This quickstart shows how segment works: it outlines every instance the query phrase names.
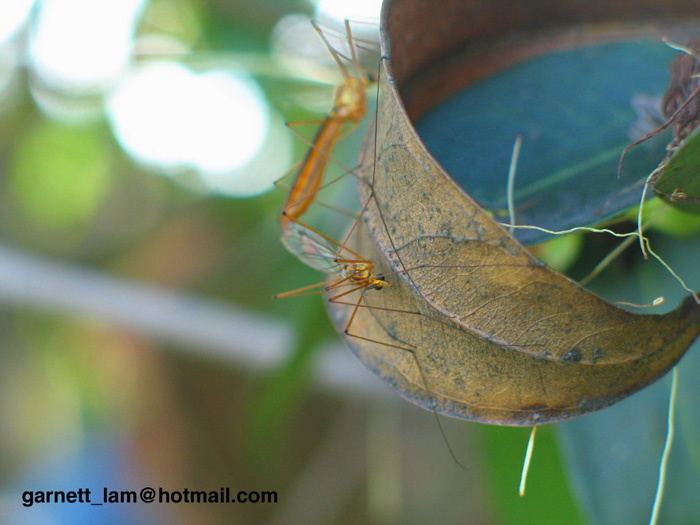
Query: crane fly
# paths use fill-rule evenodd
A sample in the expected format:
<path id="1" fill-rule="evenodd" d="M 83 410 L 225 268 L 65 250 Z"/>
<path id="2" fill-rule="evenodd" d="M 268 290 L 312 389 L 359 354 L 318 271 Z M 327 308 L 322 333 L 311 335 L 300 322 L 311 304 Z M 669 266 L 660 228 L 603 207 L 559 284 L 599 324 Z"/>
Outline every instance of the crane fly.
<path id="1" fill-rule="evenodd" d="M 339 140 L 358 125 L 367 112 L 366 89 L 372 77 L 360 66 L 357 45 L 352 37 L 349 20 L 345 20 L 346 34 L 350 50 L 350 58 L 335 49 L 318 23 L 312 21 L 313 26 L 325 44 L 339 68 L 343 78 L 342 82 L 336 89 L 333 106 L 327 117 L 322 120 L 313 122 L 299 122 L 287 125 L 291 127 L 299 125 L 321 124 L 313 140 L 309 142 L 310 147 L 297 172 L 284 205 L 284 212 L 281 219 L 283 231 L 293 227 L 293 219 L 299 219 L 308 209 L 320 189 L 329 163 L 332 159 L 332 152 Z M 354 171 L 346 169 L 341 177 Z M 346 65 L 345 61 L 350 61 L 351 68 Z"/>
<path id="2" fill-rule="evenodd" d="M 346 19 L 345 24 L 346 35 L 350 51 L 350 58 L 335 49 L 318 23 L 312 21 L 312 25 L 323 41 L 338 66 L 344 80 L 336 89 L 333 107 L 325 119 L 315 122 L 305 122 L 300 124 L 321 124 L 295 177 L 284 206 L 281 221 L 283 231 L 282 242 L 287 250 L 309 266 L 327 274 L 341 274 L 338 278 L 277 295 L 276 298 L 290 297 L 348 288 L 328 300 L 337 304 L 347 304 L 355 307 L 346 327 L 345 333 L 352 336 L 349 331 L 357 311 L 363 305 L 365 293 L 369 290 L 378 290 L 391 286 L 382 275 L 377 274 L 374 264 L 346 246 L 347 241 L 342 244 L 301 221 L 301 217 L 315 200 L 325 175 L 333 148 L 345 133 L 353 130 L 367 113 L 366 88 L 370 81 L 371 76 L 365 72 L 360 63 L 356 44 L 351 32 L 350 23 Z M 361 292 L 356 303 L 348 303 L 340 300 L 356 291 Z M 342 177 L 354 171 L 346 169 Z M 347 257 L 340 256 L 344 250 L 348 253 Z M 352 69 L 345 64 L 344 60 L 350 62 Z"/>
<path id="3" fill-rule="evenodd" d="M 381 290 L 392 285 L 386 280 L 387 275 L 378 274 L 373 263 L 346 246 L 289 215 L 289 224 L 282 239 L 287 249 L 308 265 L 327 274 L 339 274 L 339 276 L 323 282 L 275 295 L 274 298 L 296 297 L 343 290 L 327 299 L 332 303 L 354 307 L 343 332 L 349 336 L 413 352 L 412 349 L 389 343 L 368 339 L 349 332 L 358 310 L 362 307 L 371 309 L 419 315 L 421 312 L 366 305 L 365 294 L 370 290 Z M 342 299 L 355 292 L 360 292 L 356 302 L 348 302 Z M 350 255 L 346 258 L 339 256 L 344 250 Z"/>
<path id="4" fill-rule="evenodd" d="M 368 304 L 366 295 L 369 290 L 380 290 L 393 287 L 386 279 L 391 275 L 429 267 L 425 265 L 414 268 L 408 268 L 385 274 L 378 274 L 372 262 L 346 246 L 347 240 L 342 244 L 293 217 L 288 217 L 289 224 L 282 238 L 286 248 L 310 266 L 327 274 L 336 273 L 341 276 L 323 282 L 276 295 L 275 298 L 296 297 L 324 292 L 341 292 L 328 298 L 331 304 L 352 306 L 352 311 L 347 319 L 343 332 L 346 336 L 373 344 L 406 352 L 411 356 L 420 375 L 422 383 L 432 399 L 433 395 L 417 354 L 418 347 L 398 337 L 389 330 L 375 314 L 379 313 L 415 315 L 437 323 L 444 328 L 462 330 L 445 319 L 441 319 L 416 310 L 408 310 Z M 351 332 L 351 328 L 360 308 L 364 308 L 370 312 L 388 340 L 381 340 Z M 429 408 L 435 417 L 438 427 L 453 461 L 463 469 L 467 468 L 458 458 L 448 440 L 445 431 L 434 407 Z M 370 189 L 372 194 L 350 231 L 351 235 L 374 195 Z M 344 301 L 344 297 L 359 291 L 357 302 Z M 347 259 L 339 256 L 345 250 L 349 255 Z M 393 305 L 394 301 L 390 301 L 381 304 Z M 339 291 L 345 287 L 350 289 L 343 291 Z"/>
<path id="5" fill-rule="evenodd" d="M 281 220 L 283 232 L 282 241 L 286 249 L 306 264 L 327 274 L 339 275 L 319 283 L 276 295 L 275 298 L 296 297 L 330 291 L 328 301 L 333 304 L 351 306 L 352 310 L 343 320 L 345 335 L 354 339 L 406 352 L 413 360 L 432 405 L 435 399 L 417 354 L 421 342 L 415 341 L 409 342 L 396 335 L 395 331 L 379 317 L 380 313 L 387 315 L 405 314 L 420 317 L 441 327 L 463 332 L 463 329 L 444 316 L 427 314 L 418 307 L 414 310 L 395 308 L 404 304 L 388 297 L 374 306 L 366 302 L 369 290 L 393 289 L 387 277 L 401 273 L 410 274 L 413 270 L 428 269 L 435 266 L 422 264 L 415 267 L 403 267 L 399 270 L 379 274 L 373 262 L 346 246 L 371 202 L 376 199 L 374 191 L 375 165 L 364 167 L 372 173 L 366 177 L 348 169 L 341 177 L 351 173 L 368 188 L 369 195 L 343 243 L 337 241 L 306 224 L 300 219 L 314 201 L 322 183 L 328 163 L 332 160 L 331 153 L 347 124 L 357 125 L 366 112 L 365 88 L 369 81 L 369 75 L 351 76 L 318 27 L 314 25 L 339 65 L 345 81 L 337 89 L 333 108 L 326 119 L 320 122 L 321 126 L 296 176 L 286 201 Z M 350 331 L 361 307 L 371 314 L 380 331 L 376 334 L 358 334 Z M 434 406 L 425 406 L 435 414 L 437 424 L 455 463 L 465 469 L 449 443 Z M 350 36 L 350 29 L 346 21 L 346 29 L 351 45 L 353 64 L 357 64 L 357 55 Z M 353 292 L 358 294 L 356 302 L 346 298 Z M 337 179 L 325 185 L 333 184 Z"/>
<path id="6" fill-rule="evenodd" d="M 324 120 L 315 140 L 296 177 L 283 212 L 281 221 L 283 230 L 282 241 L 288 251 L 310 266 L 327 274 L 339 275 L 323 282 L 276 295 L 275 298 L 294 297 L 330 291 L 328 301 L 335 305 L 346 305 L 353 308 L 343 318 L 344 334 L 357 340 L 403 351 L 410 356 L 417 370 L 429 404 L 424 406 L 433 412 L 438 426 L 454 462 L 464 468 L 448 441 L 436 411 L 436 397 L 429 385 L 417 352 L 423 350 L 421 342 L 416 340 L 407 340 L 395 332 L 393 317 L 397 314 L 416 315 L 427 323 L 426 328 L 434 323 L 442 329 L 449 329 L 464 333 L 463 329 L 446 316 L 426 314 L 419 305 L 406 304 L 388 292 L 382 293 L 382 300 L 373 305 L 367 303 L 368 291 L 393 288 L 387 278 L 394 274 L 404 273 L 408 275 L 415 270 L 433 268 L 437 266 L 423 264 L 413 267 L 402 266 L 399 270 L 382 274 L 377 271 L 374 263 L 346 246 L 372 200 L 379 209 L 374 190 L 376 171 L 374 162 L 365 168 L 372 173 L 366 177 L 359 177 L 360 183 L 365 185 L 369 193 L 367 200 L 350 230 L 345 242 L 341 243 L 302 222 L 300 218 L 308 209 L 320 188 L 324 173 L 330 157 L 324 147 L 335 144 L 346 121 L 341 121 L 337 116 L 342 89 L 338 88 L 335 106 L 328 118 Z M 369 333 L 356 334 L 350 331 L 361 307 L 371 315 L 377 329 Z M 334 133 L 332 140 L 325 142 L 325 133 Z M 346 297 L 357 292 L 357 301 L 351 301 Z M 483 267 L 500 265 L 481 264 L 473 266 Z M 376 159 L 376 131 L 375 127 L 375 155 Z M 389 228 L 381 218 L 389 235 Z M 473 265 L 463 265 L 467 268 Z"/>

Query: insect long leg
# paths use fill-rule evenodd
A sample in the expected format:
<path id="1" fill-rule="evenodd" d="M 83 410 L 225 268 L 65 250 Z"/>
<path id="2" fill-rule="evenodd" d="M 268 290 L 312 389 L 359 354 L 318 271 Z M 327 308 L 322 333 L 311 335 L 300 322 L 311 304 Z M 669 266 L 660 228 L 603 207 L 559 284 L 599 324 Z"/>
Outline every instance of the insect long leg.
<path id="1" fill-rule="evenodd" d="M 289 291 L 277 294 L 272 297 L 275 299 L 290 297 L 298 297 L 308 295 L 313 295 L 318 294 L 322 292 L 324 288 L 336 282 L 335 278 L 330 280 L 326 281 Z M 304 293 L 312 290 L 316 290 L 310 293 Z"/>
<path id="2" fill-rule="evenodd" d="M 416 354 L 416 348 L 409 348 L 407 344 L 404 346 L 392 343 L 381 341 L 352 333 L 350 330 L 356 314 L 360 307 L 369 307 L 369 305 L 361 305 L 365 300 L 364 290 L 354 305 L 353 311 L 344 331 L 346 336 L 387 347 L 394 348 L 409 353 L 412 357 L 415 364 L 418 370 L 424 386 L 429 395 L 433 406 L 431 410 L 434 416 L 442 437 L 453 460 L 458 466 L 464 470 L 468 470 L 468 467 L 461 462 L 450 444 L 441 421 L 435 408 L 436 402 L 435 397 L 429 388 L 426 376 Z M 419 312 L 402 312 L 405 313 L 414 313 L 419 314 Z M 382 308 L 382 310 L 392 310 Z M 353 305 L 353 303 L 348 304 Z"/>
<path id="3" fill-rule="evenodd" d="M 362 41 L 353 37 L 350 25 L 350 20 L 346 19 L 344 22 L 346 35 L 345 33 L 344 37 L 347 41 L 350 52 L 350 58 L 341 52 L 334 46 L 330 42 L 326 34 L 327 31 L 323 29 L 317 21 L 311 20 L 312 25 L 321 38 L 336 62 L 342 74 L 346 79 L 353 76 L 349 73 L 343 60 L 353 65 L 355 69 L 355 74 L 359 76 L 365 74 L 361 67 L 357 49 L 359 48 L 367 50 L 369 49 L 357 44 Z"/>

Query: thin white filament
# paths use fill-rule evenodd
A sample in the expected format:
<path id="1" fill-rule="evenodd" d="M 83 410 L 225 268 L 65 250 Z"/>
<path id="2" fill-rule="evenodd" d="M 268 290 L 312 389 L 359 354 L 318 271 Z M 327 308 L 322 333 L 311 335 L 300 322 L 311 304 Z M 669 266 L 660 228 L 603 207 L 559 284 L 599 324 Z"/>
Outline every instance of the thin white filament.
<path id="1" fill-rule="evenodd" d="M 527 477 L 531 461 L 535 438 L 536 434 L 537 426 L 533 426 L 528 442 L 521 477 L 519 489 L 519 494 L 522 498 L 525 494 Z"/>
<path id="2" fill-rule="evenodd" d="M 507 182 L 507 203 L 510 221 L 511 232 L 516 223 L 515 209 L 514 204 L 514 185 L 517 166 L 520 150 L 522 140 L 522 136 L 518 134 L 513 147 Z"/>
<path id="3" fill-rule="evenodd" d="M 668 421 L 668 429 L 662 457 L 659 468 L 659 479 L 651 516 L 649 521 L 650 525 L 657 525 L 659 513 L 663 497 L 667 472 L 667 466 L 674 435 L 674 423 L 677 387 L 677 370 L 674 366 L 672 378 L 671 393 L 669 402 Z"/>

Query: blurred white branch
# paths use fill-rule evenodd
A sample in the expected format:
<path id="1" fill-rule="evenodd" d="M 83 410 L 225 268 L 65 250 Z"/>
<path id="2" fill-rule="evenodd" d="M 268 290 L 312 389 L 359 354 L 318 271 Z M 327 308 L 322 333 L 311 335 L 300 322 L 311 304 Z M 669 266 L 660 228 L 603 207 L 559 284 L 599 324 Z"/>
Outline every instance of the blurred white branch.
<path id="1" fill-rule="evenodd" d="M 285 321 L 268 315 L 254 314 L 226 303 L 137 281 L 107 275 L 91 269 L 40 257 L 0 244 L 0 304 L 23 307 L 96 319 L 137 332 L 174 345 L 178 351 L 223 359 L 232 365 L 255 369 L 268 369 L 282 363 L 294 346 L 295 330 Z M 342 344 L 334 343 L 319 353 L 316 370 L 319 383 L 332 389 L 365 394 L 388 390 L 365 369 Z"/>

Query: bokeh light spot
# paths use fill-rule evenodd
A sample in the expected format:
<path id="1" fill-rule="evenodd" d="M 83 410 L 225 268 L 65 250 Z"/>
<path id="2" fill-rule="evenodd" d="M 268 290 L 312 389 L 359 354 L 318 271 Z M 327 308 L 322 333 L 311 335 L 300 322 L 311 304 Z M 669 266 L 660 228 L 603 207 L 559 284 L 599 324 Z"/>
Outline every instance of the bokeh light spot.
<path id="1" fill-rule="evenodd" d="M 26 21 L 36 0 L 5 0 L 0 3 L 0 45 L 13 38 L 22 27 Z"/>
<path id="2" fill-rule="evenodd" d="M 117 139 L 126 151 L 138 162 L 155 171 L 174 176 L 188 170 L 197 171 L 205 185 L 212 189 L 233 195 L 251 195 L 251 185 L 237 183 L 236 178 L 250 176 L 245 168 L 261 151 L 269 137 L 270 121 L 269 109 L 262 92 L 250 77 L 221 69 L 199 74 L 176 62 L 160 61 L 147 64 L 132 73 L 110 96 L 107 103 L 107 116 Z M 269 188 L 271 180 L 266 180 L 252 193 L 258 193 Z M 234 188 L 247 188 L 241 193 Z M 275 151 L 267 151 L 267 155 L 275 155 Z M 280 147 L 280 153 L 283 158 L 284 147 Z"/>
<path id="3" fill-rule="evenodd" d="M 65 91 L 81 93 L 104 89 L 118 78 L 130 63 L 133 36 L 139 16 L 146 0 L 44 0 L 40 5 L 32 30 L 30 44 L 30 59 L 33 71 L 43 83 Z"/>
<path id="4" fill-rule="evenodd" d="M 345 20 L 370 21 L 372 20 L 378 22 L 381 10 L 382 0 L 356 0 L 352 2 L 348 2 L 344 0 L 319 0 L 316 9 L 316 17 L 324 21 L 329 18 L 341 22 Z"/>

